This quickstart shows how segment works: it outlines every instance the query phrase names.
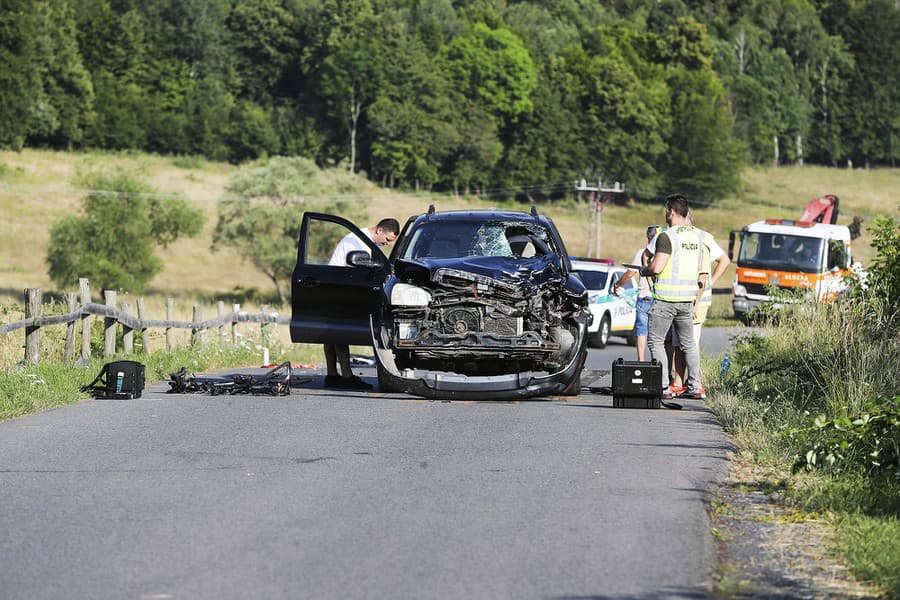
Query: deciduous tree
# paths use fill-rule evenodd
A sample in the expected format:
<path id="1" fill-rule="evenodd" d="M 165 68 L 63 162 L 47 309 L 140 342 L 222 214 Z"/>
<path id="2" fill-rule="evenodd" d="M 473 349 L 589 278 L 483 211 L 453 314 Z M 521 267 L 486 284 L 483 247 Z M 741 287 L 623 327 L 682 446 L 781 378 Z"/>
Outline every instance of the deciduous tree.
<path id="1" fill-rule="evenodd" d="M 340 214 L 359 223 L 365 216 L 365 198 L 362 194 L 364 182 L 359 178 L 335 168 L 324 174 L 310 159 L 276 157 L 248 165 L 233 175 L 218 206 L 218 219 L 213 238 L 213 249 L 230 246 L 271 280 L 282 303 L 287 301 L 285 286 L 296 260 L 299 235 L 303 211 L 312 209 Z"/>
<path id="2" fill-rule="evenodd" d="M 203 222 L 203 214 L 180 198 L 158 193 L 137 177 L 121 169 L 89 174 L 82 183 L 92 189 L 84 200 L 83 215 L 63 217 L 52 225 L 47 258 L 50 278 L 61 288 L 77 284 L 78 277 L 86 277 L 102 288 L 120 288 L 139 293 L 163 267 L 162 261 L 154 254 L 155 247 L 167 245 L 182 237 L 192 237 L 200 232 Z"/>

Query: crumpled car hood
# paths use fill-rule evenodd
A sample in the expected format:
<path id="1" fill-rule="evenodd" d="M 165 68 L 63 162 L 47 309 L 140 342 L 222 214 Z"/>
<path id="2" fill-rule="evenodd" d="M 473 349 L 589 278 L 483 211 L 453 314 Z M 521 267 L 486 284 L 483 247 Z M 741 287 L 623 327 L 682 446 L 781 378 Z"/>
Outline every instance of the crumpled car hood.
<path id="1" fill-rule="evenodd" d="M 554 254 L 531 258 L 495 257 L 468 257 L 456 259 L 424 259 L 415 261 L 399 260 L 394 264 L 397 277 L 403 278 L 410 276 L 422 283 L 429 281 L 440 284 L 442 279 L 453 276 L 470 277 L 475 281 L 506 288 L 520 288 L 524 286 L 539 286 L 547 281 L 561 280 L 562 276 L 559 265 L 560 257 Z"/>

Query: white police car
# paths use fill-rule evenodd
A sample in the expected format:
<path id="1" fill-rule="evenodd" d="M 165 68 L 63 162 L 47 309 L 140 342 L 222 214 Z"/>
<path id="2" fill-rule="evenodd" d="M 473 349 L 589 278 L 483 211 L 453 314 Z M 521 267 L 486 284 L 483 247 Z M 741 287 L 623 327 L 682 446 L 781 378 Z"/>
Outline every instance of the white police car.
<path id="1" fill-rule="evenodd" d="M 636 311 L 635 306 L 637 291 L 637 283 L 634 277 L 630 279 L 621 287 L 619 296 L 613 293 L 614 285 L 628 269 L 615 265 L 615 261 L 604 259 L 595 259 L 579 257 L 570 257 L 573 271 L 580 277 L 589 294 L 589 307 L 593 315 L 593 321 L 588 330 L 590 335 L 589 344 L 601 348 L 605 347 L 610 336 L 624 337 L 629 345 L 635 344 L 634 329 Z"/>

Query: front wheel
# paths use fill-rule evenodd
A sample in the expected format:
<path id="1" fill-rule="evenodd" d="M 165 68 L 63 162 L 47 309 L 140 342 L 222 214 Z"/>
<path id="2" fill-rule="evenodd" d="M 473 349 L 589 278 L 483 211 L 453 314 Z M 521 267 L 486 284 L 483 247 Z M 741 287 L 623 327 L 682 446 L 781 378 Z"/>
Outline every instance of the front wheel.
<path id="1" fill-rule="evenodd" d="M 594 346 L 601 349 L 606 347 L 610 336 L 611 326 L 609 314 L 604 314 L 597 332 L 592 337 L 591 341 Z"/>
<path id="2" fill-rule="evenodd" d="M 376 366 L 379 389 L 381 393 L 393 393 L 402 391 L 389 383 L 387 372 L 381 364 L 381 363 L 376 360 Z"/>
<path id="3" fill-rule="evenodd" d="M 580 364 L 575 375 L 568 385 L 561 394 L 563 396 L 578 396 L 581 391 L 581 372 L 586 361 L 587 355 L 586 350 L 580 361 Z"/>

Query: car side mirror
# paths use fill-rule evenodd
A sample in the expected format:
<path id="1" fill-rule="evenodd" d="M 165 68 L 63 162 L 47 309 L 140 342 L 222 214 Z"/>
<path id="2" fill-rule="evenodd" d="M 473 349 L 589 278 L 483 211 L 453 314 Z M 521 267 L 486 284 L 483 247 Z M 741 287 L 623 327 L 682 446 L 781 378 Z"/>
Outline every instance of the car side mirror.
<path id="1" fill-rule="evenodd" d="M 373 258 L 367 251 L 357 250 L 356 251 L 352 251 L 347 254 L 347 263 L 349 266 L 360 267 L 366 267 L 370 268 L 383 266 L 384 262 L 379 259 Z"/>

